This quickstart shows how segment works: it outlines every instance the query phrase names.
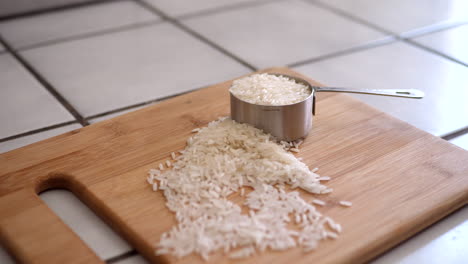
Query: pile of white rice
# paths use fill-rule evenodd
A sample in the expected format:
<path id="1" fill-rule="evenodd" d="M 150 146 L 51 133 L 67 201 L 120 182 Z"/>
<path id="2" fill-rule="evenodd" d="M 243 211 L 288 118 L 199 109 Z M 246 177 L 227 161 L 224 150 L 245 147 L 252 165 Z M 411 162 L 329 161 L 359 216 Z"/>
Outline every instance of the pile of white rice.
<path id="1" fill-rule="evenodd" d="M 320 180 L 329 180 L 328 176 L 321 178 L 310 169 L 286 149 L 297 149 L 298 143 L 277 143 L 267 134 L 249 125 L 237 123 L 226 117 L 212 122 L 206 127 L 196 130 L 197 134 L 188 139 L 186 148 L 177 156 L 172 152 L 173 162 L 159 168 L 150 170 L 148 180 L 154 191 L 163 191 L 167 201 L 166 205 L 175 214 L 178 224 L 169 231 L 163 234 L 157 247 L 156 254 L 170 254 L 180 257 L 196 252 L 206 259 L 215 251 L 222 250 L 232 258 L 242 258 L 267 249 L 276 250 L 284 250 L 299 246 L 306 250 L 313 250 L 321 239 L 336 238 L 341 229 L 340 225 L 321 215 L 312 204 L 303 200 L 297 191 L 285 191 L 285 185 L 289 185 L 293 189 L 298 187 L 310 193 L 319 194 L 333 191 L 321 184 Z M 247 213 L 241 213 L 241 207 L 230 201 L 230 195 L 237 192 L 246 196 L 244 206 L 248 208 Z M 311 202 L 318 205 L 324 205 L 323 201 L 315 199 Z M 296 227 L 290 230 L 291 224 Z"/>
<path id="2" fill-rule="evenodd" d="M 264 73 L 265 74 L 256 74 L 236 80 L 233 83 L 230 89 L 230 92 L 239 99 L 253 104 L 266 105 L 285 105 L 297 103 L 306 99 L 311 93 L 310 87 L 307 86 L 292 79 L 286 77 L 273 75 Z"/>

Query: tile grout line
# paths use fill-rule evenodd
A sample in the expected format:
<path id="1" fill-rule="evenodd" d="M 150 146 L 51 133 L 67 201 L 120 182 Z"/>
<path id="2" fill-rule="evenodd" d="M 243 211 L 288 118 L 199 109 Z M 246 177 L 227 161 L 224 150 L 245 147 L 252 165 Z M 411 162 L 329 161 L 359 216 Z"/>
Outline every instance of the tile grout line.
<path id="1" fill-rule="evenodd" d="M 374 24 L 369 21 L 360 18 L 322 2 L 315 0 L 302 0 L 311 4 L 329 11 L 360 24 L 371 28 L 385 34 L 389 35 L 397 40 L 421 49 L 427 52 L 440 57 L 447 59 L 451 61 L 462 65 L 468 68 L 468 64 L 460 61 L 443 53 L 428 47 L 420 44 L 410 39 L 417 37 L 441 31 L 450 29 L 467 24 L 468 23 L 460 23 L 437 28 L 433 31 L 420 31 L 419 30 L 420 34 L 415 33 L 411 34 L 400 34 L 393 32 Z"/>
<path id="2" fill-rule="evenodd" d="M 7 141 L 12 140 L 23 137 L 39 133 L 62 127 L 69 125 L 76 124 L 80 124 L 76 122 L 78 121 L 68 121 L 70 122 L 65 122 L 49 126 L 40 128 L 38 129 L 32 130 L 18 134 L 3 138 L 0 139 L 0 143 L 6 142 Z"/>
<path id="3" fill-rule="evenodd" d="M 424 45 L 416 42 L 415 41 L 410 39 L 402 38 L 401 40 L 405 43 L 406 43 L 412 46 L 419 48 L 435 55 L 437 55 L 448 60 L 462 65 L 463 66 L 468 67 L 468 64 L 461 61 L 457 59 L 446 54 Z"/>
<path id="4" fill-rule="evenodd" d="M 73 106 L 56 90 L 54 88 L 45 78 L 40 75 L 38 71 L 37 71 L 18 53 L 0 36 L 0 42 L 13 57 L 33 76 L 52 96 L 74 117 L 76 121 L 77 121 L 83 126 L 90 125 Z"/>
<path id="5" fill-rule="evenodd" d="M 440 23 L 428 26 L 425 26 L 421 28 L 417 28 L 409 31 L 403 32 L 400 36 L 401 38 L 408 39 L 417 38 L 421 37 L 435 33 L 441 32 L 446 30 L 450 30 L 458 27 L 463 26 L 468 24 L 468 22 L 455 22 L 453 23 L 445 23 L 440 24 Z"/>
<path id="6" fill-rule="evenodd" d="M 160 20 L 156 20 L 127 25 L 122 26 L 114 28 L 99 30 L 98 31 L 85 33 L 72 36 L 60 38 L 37 43 L 27 46 L 17 48 L 15 51 L 19 52 L 37 48 L 73 41 L 85 39 L 102 36 L 115 33 L 128 31 L 134 29 L 142 28 L 166 22 L 162 19 Z"/>
<path id="7" fill-rule="evenodd" d="M 108 264 L 110 264 L 118 262 L 124 259 L 126 259 L 133 256 L 139 255 L 137 251 L 134 249 L 131 250 L 126 252 L 110 258 L 104 261 Z"/>
<path id="8" fill-rule="evenodd" d="M 225 55 L 236 61 L 249 69 L 253 71 L 257 71 L 257 68 L 225 49 L 219 45 L 200 34 L 188 27 L 183 24 L 177 20 L 166 14 L 160 10 L 142 0 L 134 0 L 138 3 L 143 7 L 157 15 L 161 16 L 163 18 L 178 28 L 189 34 L 197 39 L 215 49 Z"/>
<path id="9" fill-rule="evenodd" d="M 364 26 L 366 26 L 385 34 L 389 34 L 394 40 L 403 42 L 423 50 L 434 55 L 439 56 L 450 61 L 460 64 L 468 68 L 468 64 L 465 63 L 438 51 L 418 43 L 411 39 L 412 38 L 418 37 L 454 28 L 468 24 L 468 23 L 461 23 L 449 25 L 445 27 L 440 27 L 433 31 L 424 31 L 419 34 L 415 33 L 415 34 L 404 35 L 398 34 L 376 25 L 366 20 L 360 18 L 319 1 L 315 0 L 302 0 L 306 2 L 314 5 L 356 22 Z M 351 49 L 340 54 L 331 54 L 323 58 L 319 58 L 308 60 L 302 62 L 290 64 L 295 66 L 302 65 L 330 58 L 348 54 L 359 51 L 391 43 L 391 41 L 388 42 L 380 44 L 368 45 L 373 47 L 359 47 L 354 50 Z M 447 141 L 457 137 L 468 133 L 468 127 L 466 127 L 439 137 Z"/>
<path id="10" fill-rule="evenodd" d="M 341 10 L 317 0 L 302 0 L 305 2 L 320 8 L 328 11 L 343 18 L 345 18 L 361 25 L 368 27 L 385 34 L 395 37 L 399 38 L 397 33 L 388 30 L 370 22 L 370 21 L 365 20 L 360 18 Z"/>
<path id="11" fill-rule="evenodd" d="M 445 135 L 441 136 L 441 138 L 448 141 L 453 139 L 459 137 L 459 136 L 468 135 L 468 126 L 461 129 L 457 130 L 453 132 L 451 132 Z"/>
<path id="12" fill-rule="evenodd" d="M 347 19 L 365 27 L 370 28 L 386 35 L 382 40 L 377 40 L 373 42 L 361 45 L 340 51 L 327 54 L 312 58 L 307 59 L 300 61 L 288 64 L 287 67 L 295 67 L 317 62 L 341 56 L 343 56 L 362 51 L 378 47 L 397 42 L 402 40 L 398 35 L 394 33 L 369 22 L 360 18 L 354 16 L 338 9 L 316 0 L 301 0 L 306 3 L 327 11 L 336 15 L 342 18 Z"/>
<path id="13" fill-rule="evenodd" d="M 388 38 L 393 38 L 393 40 L 400 40 L 406 43 L 416 46 L 425 50 L 466 66 L 468 65 L 456 59 L 435 50 L 414 42 L 411 38 L 422 36 L 465 25 L 467 23 L 461 23 L 455 24 L 445 27 L 438 28 L 433 31 L 425 31 L 420 34 L 412 34 L 407 36 L 403 36 L 393 33 L 359 18 L 353 16 L 333 7 L 327 5 L 318 1 L 304 0 L 304 2 L 311 4 L 357 22 L 362 25 L 367 26 L 386 34 L 389 34 Z M 138 23 L 100 31 L 62 38 L 56 39 L 18 48 L 17 51 L 22 51 L 60 43 L 88 38 L 125 31 L 158 24 L 167 21 L 167 16 L 158 20 Z M 224 11 L 234 10 L 252 7 L 286 0 L 262 0 L 264 1 L 253 3 L 240 3 L 187 14 L 175 17 L 174 20 L 188 19 L 213 14 L 220 13 Z M 292 67 L 299 66 L 310 63 L 318 62 L 323 60 L 364 50 L 368 48 L 372 48 L 390 43 L 391 41 L 380 42 L 367 44 L 342 51 L 304 60 L 286 65 Z M 84 7 L 110 2 L 125 1 L 123 0 L 101 0 L 97 2 L 88 2 L 82 3 L 76 8 Z M 40 13 L 51 13 L 56 11 L 72 9 L 75 6 L 70 6 L 62 7 L 57 10 L 47 10 Z M 0 55 L 7 52 L 8 51 L 0 51 Z M 205 42 L 210 41 L 205 39 Z"/>
<path id="14" fill-rule="evenodd" d="M 432 31 L 422 31 L 422 33 L 407 34 L 399 35 L 378 26 L 369 22 L 328 5 L 319 1 L 311 0 L 302 0 L 305 2 L 327 10 L 336 14 L 354 21 L 362 25 L 367 26 L 386 34 L 390 34 L 394 38 L 416 46 L 425 50 L 466 66 L 466 64 L 456 59 L 435 50 L 414 42 L 411 38 L 418 37 L 462 26 L 468 23 L 459 23 L 446 26 L 442 26 Z M 82 39 L 119 32 L 161 23 L 166 21 L 169 16 L 166 15 L 160 20 L 144 22 L 90 33 L 47 41 L 19 48 L 18 51 L 22 51 L 54 44 L 70 41 Z M 264 1 L 252 3 L 239 3 L 186 14 L 174 17 L 173 20 L 180 20 L 187 19 L 234 10 L 252 7 L 286 0 L 262 0 Z M 126 0 L 97 0 L 95 1 L 85 2 L 40 10 L 17 15 L 19 17 L 24 17 L 51 13 L 59 11 L 65 11 L 69 9 L 74 9 L 91 6 L 99 4 L 114 2 L 124 1 Z M 324 55 L 316 58 L 312 58 L 290 64 L 287 66 L 298 66 L 319 61 L 326 59 L 348 54 L 353 52 L 375 47 L 389 43 L 387 42 L 380 43 L 365 45 L 334 53 Z M 11 19 L 16 18 L 2 17 L 0 21 Z M 191 34 L 199 34 L 189 29 Z M 0 51 L 0 55 L 8 52 L 6 51 Z M 202 36 L 205 42 L 211 42 Z M 161 14 L 162 12 L 158 10 L 156 13 Z M 139 0 L 134 1 L 141 3 Z M 147 5 L 146 1 L 144 4 Z M 185 27 L 185 25 L 180 26 Z"/>
<path id="15" fill-rule="evenodd" d="M 261 6 L 267 4 L 277 2 L 286 1 L 288 0 L 260 0 L 256 2 L 242 2 L 216 7 L 198 11 L 191 12 L 184 14 L 176 16 L 174 16 L 174 19 L 178 20 L 182 20 L 195 18 L 215 14 L 226 12 L 234 10 L 239 10 L 257 6 Z"/>
<path id="16" fill-rule="evenodd" d="M 155 20 L 151 21 L 141 22 L 134 24 L 128 25 L 124 25 L 119 27 L 107 29 L 99 30 L 98 31 L 85 33 L 72 36 L 54 39 L 25 46 L 16 48 L 15 51 L 23 51 L 71 41 L 90 38 L 114 33 L 121 32 L 138 28 L 143 27 L 154 25 L 165 22 L 168 22 L 166 18 L 162 17 L 155 17 Z M 220 7 L 187 14 L 175 18 L 177 19 L 189 19 L 211 14 L 220 13 L 224 11 L 240 9 L 256 6 L 262 5 L 274 2 L 287 1 L 285 0 L 262 0 L 261 2 L 257 2 L 251 3 L 250 2 L 234 4 L 228 6 L 224 6 Z M 127 0 L 102 0 L 96 3 L 92 2 L 87 5 L 80 6 L 76 8 L 92 6 L 99 4 L 105 3 L 123 1 Z M 61 10 L 44 11 L 43 13 L 46 14 L 53 13 Z M 3 52 L 7 51 L 0 51 L 0 56 Z M 68 6 L 65 11 L 69 9 Z M 160 18 L 160 20 L 156 19 Z"/>
<path id="17" fill-rule="evenodd" d="M 86 119 L 88 122 L 94 119 L 107 116 L 110 115 L 122 112 L 129 110 L 147 105 L 149 105 L 156 102 L 164 100 L 165 99 L 154 99 L 156 100 L 147 101 L 140 103 L 135 104 L 128 106 L 118 108 L 104 112 L 89 116 Z"/>
<path id="18" fill-rule="evenodd" d="M 362 51 L 390 44 L 400 41 L 399 39 L 393 36 L 389 36 L 379 41 L 376 41 L 347 49 L 339 51 L 326 54 L 308 59 L 287 64 L 286 67 L 295 67 L 313 63 L 341 56 L 343 56 Z"/>
<path id="19" fill-rule="evenodd" d="M 66 5 L 60 6 L 51 7 L 23 12 L 15 14 L 7 15 L 0 17 L 0 22 L 5 22 L 9 20 L 11 20 L 30 17 L 37 15 L 47 14 L 50 13 L 70 10 L 72 9 L 83 8 L 108 2 L 124 1 L 122 0 L 88 0 L 90 1 L 74 3 Z"/>
<path id="20" fill-rule="evenodd" d="M 390 35 L 400 40 L 415 38 L 430 34 L 439 32 L 451 29 L 468 24 L 468 22 L 461 22 L 445 24 L 440 25 L 436 24 L 431 26 L 426 26 L 401 33 L 397 33 L 377 25 L 369 21 L 332 6 L 320 0 L 301 0 L 308 3 L 329 11 L 335 14 L 348 19 L 365 26 L 369 27 L 382 33 Z"/>
<path id="21" fill-rule="evenodd" d="M 129 110 L 143 106 L 152 104 L 158 102 L 159 102 L 175 97 L 205 88 L 211 86 L 211 85 L 201 87 L 174 94 L 158 98 L 127 106 L 118 108 L 111 110 L 86 117 L 85 119 L 89 121 L 90 120 L 101 117 Z"/>
<path id="22" fill-rule="evenodd" d="M 143 102 L 135 104 L 128 106 L 118 108 L 90 116 L 84 119 L 88 122 L 93 119 L 117 113 L 147 105 L 150 105 L 154 103 L 162 101 L 181 95 L 195 91 L 201 89 L 208 87 L 209 86 L 204 86 L 179 93 Z M 4 138 L 0 138 L 0 143 L 31 135 L 47 131 L 69 125 L 74 124 L 80 124 L 76 121 L 69 121 L 33 130 L 14 135 Z"/>
<path id="23" fill-rule="evenodd" d="M 37 15 L 47 14 L 57 12 L 64 11 L 81 8 L 84 8 L 105 3 L 129 1 L 138 2 L 138 0 L 89 0 L 85 2 L 74 3 L 66 5 L 46 8 L 28 11 L 10 15 L 0 16 L 0 22 L 5 22 L 11 20 L 25 18 Z M 262 5 L 268 3 L 273 2 L 286 1 L 288 0 L 262 0 L 259 2 L 245 2 L 230 4 L 231 5 L 217 7 L 199 11 L 191 12 L 175 17 L 177 19 L 183 19 L 202 16 L 221 12 L 231 10 L 245 8 L 252 6 Z"/>

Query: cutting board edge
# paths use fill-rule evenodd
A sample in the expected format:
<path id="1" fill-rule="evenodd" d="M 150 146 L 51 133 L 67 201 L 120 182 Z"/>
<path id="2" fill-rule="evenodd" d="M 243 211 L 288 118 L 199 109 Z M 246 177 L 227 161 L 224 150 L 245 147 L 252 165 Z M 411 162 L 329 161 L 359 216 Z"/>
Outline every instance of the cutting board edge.
<path id="1" fill-rule="evenodd" d="M 107 122 L 111 123 L 116 121 L 114 120 L 119 120 L 123 116 L 119 116 L 114 119 L 108 120 L 103 122 Z M 137 112 L 142 111 L 147 108 L 154 107 L 156 106 L 150 106 L 143 109 L 135 111 L 131 113 L 125 114 L 125 116 Z M 91 130 L 94 125 L 88 127 L 79 129 L 79 131 L 83 130 Z M 281 71 L 281 69 L 279 68 L 273 68 L 275 72 L 276 71 Z M 374 108 L 375 110 L 376 111 L 382 113 L 381 111 Z M 360 101 L 359 100 L 351 97 L 350 97 L 351 98 L 354 100 Z M 383 114 L 388 116 L 392 118 L 394 118 L 384 113 Z M 72 133 L 68 135 L 73 135 L 77 133 Z M 397 120 L 401 122 L 403 121 L 396 119 Z M 438 140 L 445 141 L 441 139 L 440 139 Z M 19 190 L 14 190 L 17 191 L 21 191 Z M 169 104 L 168 100 L 167 103 L 168 104 Z M 94 127 L 98 127 L 100 126 L 96 126 Z M 436 138 L 438 137 L 432 136 Z M 308 79 L 310 78 L 305 78 Z M 197 92 L 196 90 L 195 92 Z M 182 96 L 184 96 L 183 94 Z M 369 107 L 371 107 L 370 105 Z M 65 134 L 67 134 L 66 132 Z M 51 141 L 53 141 L 52 139 Z M 449 144 L 448 142 L 447 144 Z M 27 148 L 26 146 L 25 148 Z M 113 120 L 115 121 L 112 121 Z"/>

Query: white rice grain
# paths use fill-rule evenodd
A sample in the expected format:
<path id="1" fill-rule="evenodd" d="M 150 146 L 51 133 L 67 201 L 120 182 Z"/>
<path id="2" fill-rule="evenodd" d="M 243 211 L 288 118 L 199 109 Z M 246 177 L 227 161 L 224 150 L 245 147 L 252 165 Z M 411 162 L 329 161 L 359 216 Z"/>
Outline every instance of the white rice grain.
<path id="1" fill-rule="evenodd" d="M 290 148 L 289 150 L 293 152 L 299 153 L 301 151 L 299 149 L 295 148 Z"/>
<path id="2" fill-rule="evenodd" d="M 299 148 L 299 147 L 303 142 L 303 140 L 300 140 L 294 143 L 295 148 Z"/>
<path id="3" fill-rule="evenodd" d="M 287 150 L 296 149 L 293 144 L 286 142 L 277 143 L 271 136 L 249 125 L 237 123 L 228 118 L 222 118 L 209 124 L 188 140 L 186 147 L 172 164 L 172 170 L 163 170 L 163 164 L 159 164 L 160 170 L 152 171 L 159 184 L 153 183 L 153 189 L 162 191 L 166 199 L 166 205 L 174 214 L 178 224 L 163 234 L 157 246 L 156 254 L 168 254 L 179 257 L 195 253 L 206 259 L 216 250 L 224 250 L 227 254 L 234 250 L 229 256 L 233 258 L 242 258 L 250 256 L 257 251 L 270 250 L 283 250 L 297 246 L 310 250 L 316 247 L 320 240 L 334 236 L 326 228 L 338 232 L 323 220 L 324 216 L 317 211 L 313 204 L 305 201 L 297 191 L 285 191 L 285 184 L 316 194 L 326 193 L 333 191 L 321 184 L 318 175 L 310 171 L 308 167 Z M 245 196 L 244 206 L 249 210 L 249 214 L 242 214 L 242 207 L 230 201 L 228 196 L 239 191 L 241 196 Z M 289 229 L 290 214 L 298 225 L 298 231 Z M 253 189 L 246 195 L 245 187 Z"/>
<path id="4" fill-rule="evenodd" d="M 325 220 L 330 228 L 338 233 L 341 233 L 342 232 L 342 228 L 341 225 L 336 223 L 335 221 L 328 217 L 325 217 Z"/>
<path id="5" fill-rule="evenodd" d="M 351 207 L 352 206 L 352 202 L 348 201 L 341 201 L 338 203 L 342 206 L 347 207 Z"/>
<path id="6" fill-rule="evenodd" d="M 326 203 L 323 201 L 318 199 L 314 199 L 313 198 L 312 203 L 322 206 L 324 206 Z"/>
<path id="7" fill-rule="evenodd" d="M 148 178 L 147 176 L 147 182 L 151 185 L 152 185 L 154 180 L 153 177 L 149 176 Z"/>
<path id="8" fill-rule="evenodd" d="M 160 175 L 160 171 L 156 169 L 150 169 L 149 172 L 149 174 L 154 176 L 155 175 Z"/>
<path id="9" fill-rule="evenodd" d="M 326 232 L 326 237 L 334 239 L 338 238 L 338 234 L 337 234 L 333 232 Z"/>
<path id="10" fill-rule="evenodd" d="M 251 256 L 255 251 L 256 250 L 252 247 L 246 247 L 248 248 L 243 248 L 230 254 L 229 257 L 229 258 L 233 259 L 237 259 L 244 258 Z"/>

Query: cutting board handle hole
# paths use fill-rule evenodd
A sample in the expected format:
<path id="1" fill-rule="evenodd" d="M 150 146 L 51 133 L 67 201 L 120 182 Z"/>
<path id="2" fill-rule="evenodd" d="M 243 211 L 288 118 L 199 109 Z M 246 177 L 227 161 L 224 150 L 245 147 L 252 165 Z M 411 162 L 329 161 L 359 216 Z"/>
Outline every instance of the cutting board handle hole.
<path id="1" fill-rule="evenodd" d="M 92 195 L 87 192 L 87 187 L 78 181 L 71 175 L 60 173 L 53 173 L 38 179 L 35 191 L 46 205 L 60 218 L 62 222 L 66 225 L 102 260 L 106 261 L 113 258 L 116 254 L 119 255 L 134 251 L 130 245 L 101 218 L 98 215 L 100 211 L 93 201 Z M 94 232 L 87 232 L 87 230 L 94 230 Z"/>
<path id="2" fill-rule="evenodd" d="M 47 205 L 75 234 L 79 236 L 82 241 L 101 259 L 105 261 L 111 259 L 117 255 L 125 254 L 132 251 L 132 247 L 114 231 L 71 191 L 64 189 L 50 189 L 40 193 L 40 197 Z M 90 233 L 88 230 L 94 230 Z"/>
<path id="3" fill-rule="evenodd" d="M 40 195 L 42 193 L 49 190 L 56 189 L 65 189 L 70 191 L 70 188 L 73 188 L 72 184 L 66 174 L 50 174 L 43 178 L 38 180 L 35 189 L 36 194 Z"/>

